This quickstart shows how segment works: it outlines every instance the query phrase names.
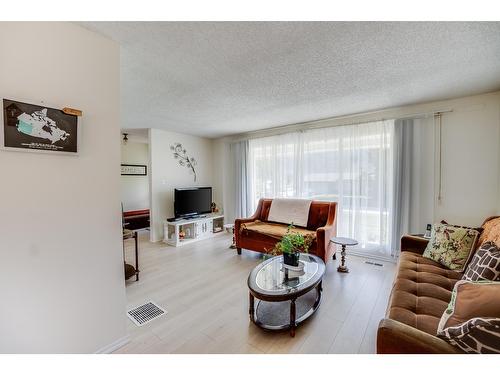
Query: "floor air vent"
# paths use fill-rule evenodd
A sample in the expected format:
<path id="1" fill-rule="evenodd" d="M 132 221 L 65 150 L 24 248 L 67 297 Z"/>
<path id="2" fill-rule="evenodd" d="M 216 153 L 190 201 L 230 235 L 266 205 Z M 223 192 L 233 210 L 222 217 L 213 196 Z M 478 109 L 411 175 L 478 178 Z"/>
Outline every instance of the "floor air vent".
<path id="1" fill-rule="evenodd" d="M 148 323 L 157 318 L 165 314 L 166 311 L 151 301 L 139 306 L 134 308 L 128 311 L 127 315 L 137 326 L 141 326 Z"/>
<path id="2" fill-rule="evenodd" d="M 383 267 L 383 264 L 379 263 L 377 263 L 369 261 L 365 261 L 366 264 L 372 265 L 376 266 Z"/>

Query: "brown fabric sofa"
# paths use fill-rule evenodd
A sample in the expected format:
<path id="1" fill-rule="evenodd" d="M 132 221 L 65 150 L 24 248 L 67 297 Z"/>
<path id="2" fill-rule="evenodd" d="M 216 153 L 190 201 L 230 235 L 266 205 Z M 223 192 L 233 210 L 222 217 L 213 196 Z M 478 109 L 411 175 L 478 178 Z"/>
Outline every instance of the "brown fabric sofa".
<path id="1" fill-rule="evenodd" d="M 463 353 L 457 348 L 436 336 L 438 324 L 442 315 L 451 300 L 451 292 L 456 282 L 462 278 L 462 273 L 456 272 L 422 256 L 428 241 L 420 237 L 407 235 L 401 238 L 401 253 L 398 264 L 398 268 L 388 306 L 385 318 L 379 324 L 377 335 L 377 353 L 386 354 L 404 353 L 427 354 L 438 353 L 442 354 Z M 484 241 L 500 241 L 500 217 L 490 217 L 483 224 L 483 231 L 478 242 L 478 248 Z"/>
<path id="2" fill-rule="evenodd" d="M 235 220 L 235 236 L 237 251 L 241 255 L 241 248 L 262 252 L 266 252 L 271 249 L 280 239 L 286 231 L 288 225 L 280 223 L 272 223 L 267 221 L 272 201 L 272 199 L 261 199 L 255 213 L 249 218 Z M 334 245 L 330 243 L 330 238 L 336 235 L 336 220 L 337 202 L 331 202 L 313 201 L 310 205 L 307 228 L 302 228 L 298 227 L 295 229 L 303 234 L 310 234 L 314 236 L 314 240 L 309 252 L 318 256 L 326 262 L 334 253 Z"/>

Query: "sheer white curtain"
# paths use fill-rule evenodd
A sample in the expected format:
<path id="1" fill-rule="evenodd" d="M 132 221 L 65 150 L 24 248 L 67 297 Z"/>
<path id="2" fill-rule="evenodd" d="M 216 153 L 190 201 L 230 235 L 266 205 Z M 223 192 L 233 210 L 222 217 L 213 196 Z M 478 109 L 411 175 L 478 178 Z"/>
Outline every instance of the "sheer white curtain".
<path id="1" fill-rule="evenodd" d="M 310 130 L 250 140 L 249 144 L 248 165 L 250 192 L 253 208 L 261 197 L 299 197 L 338 202 L 338 235 L 356 238 L 359 243 L 356 251 L 374 256 L 391 257 L 391 222 L 390 218 L 393 208 L 393 161 L 394 121 L 390 120 L 370 123 Z"/>
<path id="2" fill-rule="evenodd" d="M 259 198 L 274 197 L 295 197 L 300 196 L 299 189 L 301 175 L 299 171 L 301 154 L 300 150 L 301 146 L 301 141 L 299 133 L 290 133 L 282 135 L 249 140 L 249 156 L 248 167 L 250 186 L 250 192 L 252 207 L 255 211 Z"/>

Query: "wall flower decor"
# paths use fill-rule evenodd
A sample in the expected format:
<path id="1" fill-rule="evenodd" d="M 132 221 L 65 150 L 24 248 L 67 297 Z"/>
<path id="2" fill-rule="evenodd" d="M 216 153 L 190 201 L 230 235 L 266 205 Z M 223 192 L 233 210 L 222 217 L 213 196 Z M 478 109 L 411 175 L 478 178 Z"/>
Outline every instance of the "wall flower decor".
<path id="1" fill-rule="evenodd" d="M 175 143 L 169 147 L 173 153 L 174 158 L 178 160 L 179 164 L 188 168 L 190 173 L 194 175 L 194 181 L 196 182 L 197 177 L 195 167 L 197 164 L 195 158 L 188 156 L 186 150 L 181 143 Z"/>

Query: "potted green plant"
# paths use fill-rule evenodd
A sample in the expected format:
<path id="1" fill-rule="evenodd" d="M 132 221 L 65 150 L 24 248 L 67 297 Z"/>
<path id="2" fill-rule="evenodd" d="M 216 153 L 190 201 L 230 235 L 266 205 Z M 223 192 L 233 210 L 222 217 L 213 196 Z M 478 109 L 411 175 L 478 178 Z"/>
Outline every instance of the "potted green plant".
<path id="1" fill-rule="evenodd" d="M 313 235 L 303 235 L 293 230 L 294 228 L 292 223 L 287 229 L 287 231 L 280 241 L 268 252 L 272 255 L 278 255 L 282 254 L 283 256 L 284 263 L 288 265 L 297 267 L 299 264 L 300 252 L 307 253 L 313 241 Z"/>

